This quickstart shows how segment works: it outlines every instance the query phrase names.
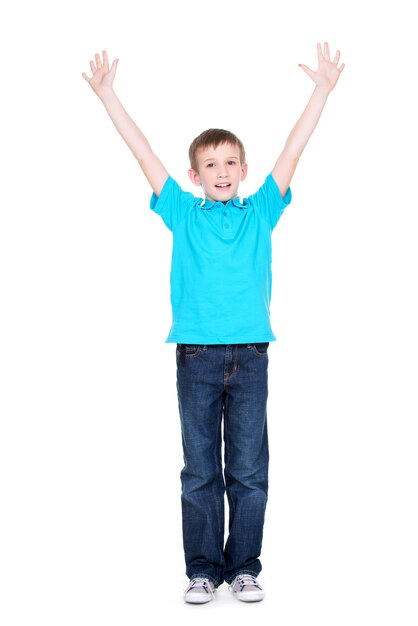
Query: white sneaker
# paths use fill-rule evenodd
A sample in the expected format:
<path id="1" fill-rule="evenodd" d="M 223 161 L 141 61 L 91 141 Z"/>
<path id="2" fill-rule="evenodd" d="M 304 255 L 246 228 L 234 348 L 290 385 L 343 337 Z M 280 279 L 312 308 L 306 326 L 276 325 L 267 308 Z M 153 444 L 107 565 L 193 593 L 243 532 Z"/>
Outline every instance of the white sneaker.
<path id="1" fill-rule="evenodd" d="M 207 578 L 201 577 L 197 577 L 191 579 L 189 584 L 184 594 L 184 598 L 185 602 L 190 603 L 201 604 L 206 603 L 214 599 L 214 584 Z"/>
<path id="2" fill-rule="evenodd" d="M 240 574 L 242 575 L 237 575 L 229 587 L 229 589 L 238 600 L 246 602 L 254 602 L 263 600 L 265 596 L 265 592 L 257 580 L 255 576 L 247 574 Z"/>

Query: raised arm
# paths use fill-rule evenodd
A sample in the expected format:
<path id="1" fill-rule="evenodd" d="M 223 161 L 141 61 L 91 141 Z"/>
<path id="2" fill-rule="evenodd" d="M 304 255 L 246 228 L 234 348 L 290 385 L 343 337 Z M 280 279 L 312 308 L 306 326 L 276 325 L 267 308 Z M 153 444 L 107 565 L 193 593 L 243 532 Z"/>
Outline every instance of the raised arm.
<path id="1" fill-rule="evenodd" d="M 305 109 L 293 128 L 273 169 L 272 174 L 280 190 L 282 196 L 284 196 L 289 186 L 300 157 L 319 120 L 329 95 L 337 83 L 341 73 L 344 68 L 344 64 L 338 67 L 341 52 L 337 51 L 331 63 L 328 43 L 324 43 L 324 51 L 319 43 L 317 44 L 318 68 L 315 72 L 303 64 L 299 65 L 315 83 L 315 88 Z"/>
<path id="2" fill-rule="evenodd" d="M 159 196 L 169 174 L 159 159 L 154 153 L 147 139 L 125 110 L 113 89 L 113 83 L 119 58 L 114 60 L 110 69 L 107 54 L 104 49 L 102 62 L 99 54 L 95 54 L 95 63 L 90 60 L 90 66 L 92 73 L 91 79 L 83 71 L 82 76 L 90 85 L 102 102 L 116 128 L 136 158 L 153 190 Z"/>

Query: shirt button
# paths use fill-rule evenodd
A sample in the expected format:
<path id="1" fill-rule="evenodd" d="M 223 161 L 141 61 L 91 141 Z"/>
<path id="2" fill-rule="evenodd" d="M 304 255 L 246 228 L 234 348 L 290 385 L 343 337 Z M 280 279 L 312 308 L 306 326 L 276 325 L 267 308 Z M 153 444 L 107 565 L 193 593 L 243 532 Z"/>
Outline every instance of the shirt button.
<path id="1" fill-rule="evenodd" d="M 229 223 L 225 223 L 225 227 L 227 230 L 230 226 Z"/>

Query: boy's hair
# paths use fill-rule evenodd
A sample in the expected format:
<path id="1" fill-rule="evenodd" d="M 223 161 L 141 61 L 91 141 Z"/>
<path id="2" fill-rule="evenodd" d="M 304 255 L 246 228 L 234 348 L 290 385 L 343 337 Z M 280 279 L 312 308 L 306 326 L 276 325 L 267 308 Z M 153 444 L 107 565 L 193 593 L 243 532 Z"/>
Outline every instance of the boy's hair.
<path id="1" fill-rule="evenodd" d="M 235 134 L 229 131 L 221 129 L 208 129 L 195 138 L 189 148 L 189 156 L 191 168 L 197 171 L 198 168 L 196 156 L 199 150 L 210 147 L 217 148 L 219 144 L 227 143 L 238 146 L 240 153 L 240 158 L 241 164 L 245 164 L 245 151 L 242 143 Z"/>

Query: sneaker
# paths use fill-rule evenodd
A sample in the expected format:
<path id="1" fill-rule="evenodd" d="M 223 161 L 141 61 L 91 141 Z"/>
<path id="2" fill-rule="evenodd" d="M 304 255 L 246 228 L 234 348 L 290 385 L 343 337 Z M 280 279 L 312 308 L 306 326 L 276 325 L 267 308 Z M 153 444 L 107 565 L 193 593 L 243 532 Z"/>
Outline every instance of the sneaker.
<path id="1" fill-rule="evenodd" d="M 237 575 L 229 587 L 229 589 L 238 600 L 246 602 L 254 602 L 264 600 L 265 593 L 255 576 L 247 574 L 240 574 L 242 575 Z"/>
<path id="2" fill-rule="evenodd" d="M 202 577 L 197 577 L 191 579 L 189 584 L 184 594 L 184 598 L 185 602 L 189 603 L 200 604 L 206 603 L 214 599 L 214 585 L 208 578 Z"/>

